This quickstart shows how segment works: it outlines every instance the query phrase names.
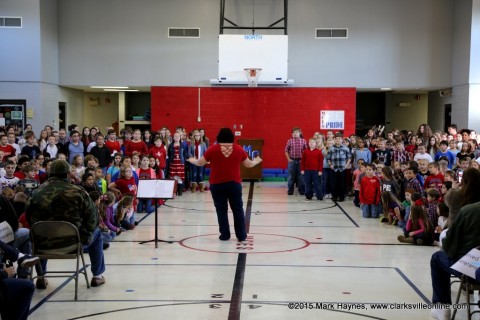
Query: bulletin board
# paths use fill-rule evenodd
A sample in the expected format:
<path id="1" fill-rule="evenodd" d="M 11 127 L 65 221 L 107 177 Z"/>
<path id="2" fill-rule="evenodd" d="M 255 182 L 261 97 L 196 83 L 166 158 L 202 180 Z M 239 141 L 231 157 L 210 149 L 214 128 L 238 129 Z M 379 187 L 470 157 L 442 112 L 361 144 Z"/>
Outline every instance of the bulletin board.
<path id="1" fill-rule="evenodd" d="M 23 129 L 25 127 L 26 109 L 26 100 L 0 100 L 0 126 L 17 126 Z"/>

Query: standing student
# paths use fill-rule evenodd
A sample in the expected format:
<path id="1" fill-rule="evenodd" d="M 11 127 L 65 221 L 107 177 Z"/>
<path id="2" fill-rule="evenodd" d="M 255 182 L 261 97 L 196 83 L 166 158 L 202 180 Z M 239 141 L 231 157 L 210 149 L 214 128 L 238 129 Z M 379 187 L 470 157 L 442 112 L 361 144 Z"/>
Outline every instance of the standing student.
<path id="1" fill-rule="evenodd" d="M 321 179 L 323 167 L 323 156 L 321 151 L 316 148 L 316 142 L 314 138 L 310 138 L 309 141 L 309 148 L 304 151 L 302 155 L 301 166 L 301 174 L 304 175 L 305 183 L 305 192 L 306 200 L 312 200 L 314 190 L 317 200 L 323 200 L 323 195 L 321 189 Z"/>
<path id="2" fill-rule="evenodd" d="M 149 159 L 148 155 L 143 155 L 141 161 L 140 167 L 136 170 L 139 180 L 149 180 L 156 179 L 156 174 L 154 169 L 150 168 L 149 163 Z M 140 213 L 144 212 L 146 213 L 150 213 L 154 212 L 154 208 L 152 205 L 152 199 L 138 199 L 137 212 Z"/>
<path id="3" fill-rule="evenodd" d="M 415 155 L 413 160 L 418 162 L 421 160 L 427 160 L 428 164 L 429 163 L 433 162 L 433 159 L 431 155 L 427 153 L 426 152 L 426 147 L 422 144 L 421 144 L 417 146 L 417 152 Z"/>
<path id="4" fill-rule="evenodd" d="M 359 160 L 363 160 L 363 162 L 367 163 L 371 163 L 372 157 L 371 151 L 367 148 L 365 146 L 365 140 L 362 138 L 357 138 L 357 145 L 352 151 L 353 158 L 352 162 L 353 161 L 355 165 L 355 169 L 359 169 Z"/>
<path id="5" fill-rule="evenodd" d="M 393 151 L 392 156 L 392 161 L 395 162 L 404 163 L 410 160 L 411 158 L 410 153 L 405 150 L 404 143 L 402 142 L 398 142 L 395 144 L 396 150 Z"/>
<path id="6" fill-rule="evenodd" d="M 183 191 L 185 180 L 185 162 L 188 157 L 188 151 L 184 144 L 181 141 L 181 135 L 179 132 L 175 132 L 173 139 L 173 142 L 169 145 L 168 152 L 168 162 L 167 166 L 168 170 L 168 177 L 171 179 L 176 179 L 178 183 L 177 190 L 178 195 L 181 195 Z"/>
<path id="7" fill-rule="evenodd" d="M 70 138 L 70 142 L 69 140 L 67 147 L 68 157 L 68 161 L 70 164 L 74 164 L 73 163 L 74 158 L 78 155 L 84 156 L 84 145 L 80 140 L 80 136 L 79 132 L 74 130 L 75 131 L 71 131 Z"/>
<path id="8" fill-rule="evenodd" d="M 31 160 L 35 159 L 36 155 L 41 153 L 41 152 L 39 148 L 35 143 L 35 136 L 33 132 L 29 131 L 25 133 L 26 145 L 22 148 L 21 155 L 25 155 L 28 156 L 30 160 Z M 0 138 L 0 146 L 2 140 Z M 3 158 L 6 158 L 5 154 Z"/>
<path id="9" fill-rule="evenodd" d="M 322 150 L 322 154 L 324 158 L 323 166 L 322 183 L 322 195 L 323 193 L 325 199 L 330 199 L 331 197 L 330 185 L 330 181 L 332 178 L 333 171 L 330 168 L 327 159 L 327 155 L 329 150 L 333 145 L 334 143 L 332 139 L 328 139 L 326 142 L 326 146 Z"/>
<path id="10" fill-rule="evenodd" d="M 154 138 L 154 144 L 149 150 L 149 155 L 154 157 L 158 162 L 158 170 L 159 174 L 161 171 L 161 176 L 158 177 L 163 178 L 165 178 L 165 173 L 167 154 L 167 150 L 165 145 L 163 142 L 163 138 L 159 135 Z"/>
<path id="11" fill-rule="evenodd" d="M 359 199 L 360 203 L 360 207 L 362 211 L 362 216 L 365 218 L 378 218 L 380 210 L 380 186 L 381 188 L 380 180 L 375 174 L 376 169 L 374 164 L 367 163 L 365 166 L 365 175 L 360 182 Z"/>
<path id="12" fill-rule="evenodd" d="M 0 162 L 5 162 L 10 155 L 14 155 L 16 154 L 16 150 L 15 149 L 12 145 L 8 144 L 8 139 L 6 135 L 0 135 L 0 150 L 3 151 L 3 158 L 0 158 Z"/>
<path id="13" fill-rule="evenodd" d="M 189 158 L 188 161 L 193 164 L 202 166 L 210 162 L 211 169 L 210 180 L 210 189 L 216 210 L 220 234 L 219 239 L 225 241 L 230 239 L 230 229 L 228 219 L 228 203 L 233 213 L 235 233 L 238 241 L 244 241 L 247 236 L 243 206 L 242 193 L 242 189 L 240 173 L 240 164 L 248 168 L 256 165 L 263 160 L 258 157 L 250 160 L 245 151 L 238 145 L 233 144 L 234 140 L 234 135 L 230 128 L 221 128 L 217 136 L 217 144 L 211 146 L 200 159 Z"/>
<path id="14" fill-rule="evenodd" d="M 102 172 L 105 174 L 109 165 L 111 161 L 111 155 L 110 151 L 106 146 L 104 142 L 104 136 L 100 133 L 96 135 L 96 145 L 90 150 L 90 154 L 94 156 L 98 159 L 98 165 L 101 169 L 102 167 Z"/>
<path id="15" fill-rule="evenodd" d="M 440 161 L 441 156 L 442 157 L 446 157 L 448 161 L 448 169 L 453 169 L 451 168 L 455 165 L 456 157 L 449 149 L 448 151 L 448 141 L 444 140 L 442 140 L 439 145 L 439 149 L 435 155 L 434 159 L 436 162 Z"/>
<path id="16" fill-rule="evenodd" d="M 307 148 L 306 140 L 300 137 L 301 132 L 300 128 L 296 127 L 292 129 L 292 138 L 288 140 L 287 144 L 285 148 L 285 153 L 288 163 L 288 181 L 287 183 L 288 187 L 287 191 L 288 195 L 293 195 L 295 186 L 296 183 L 300 195 L 305 195 L 305 184 L 303 175 L 301 175 L 300 171 L 300 164 L 302 156 L 303 151 Z"/>
<path id="17" fill-rule="evenodd" d="M 134 153 L 138 153 L 139 155 L 143 155 L 148 154 L 148 150 L 147 146 L 143 140 L 142 142 L 141 136 L 141 132 L 139 129 L 135 129 L 133 133 L 133 139 L 129 141 L 129 142 L 125 144 L 126 148 L 125 149 L 125 155 L 129 156 L 133 156 Z"/>
<path id="18" fill-rule="evenodd" d="M 386 141 L 382 139 L 379 139 L 378 143 L 378 147 L 372 154 L 372 161 L 373 161 L 377 160 L 379 164 L 380 163 L 384 164 L 386 166 L 390 166 L 391 164 L 392 157 L 391 155 L 391 151 L 388 149 L 386 149 Z"/>
<path id="19" fill-rule="evenodd" d="M 188 150 L 189 158 L 200 159 L 206 151 L 206 144 L 201 140 L 201 136 L 199 130 L 193 130 L 193 140 L 190 144 Z M 191 192 L 194 193 L 198 184 L 200 192 L 204 191 L 204 173 L 205 169 L 204 166 L 198 166 L 191 164 L 190 170 Z"/>
<path id="20" fill-rule="evenodd" d="M 345 170 L 348 165 L 351 161 L 351 153 L 347 146 L 343 146 L 343 134 L 339 132 L 335 134 L 335 139 L 334 144 L 328 152 L 327 157 L 327 161 L 330 168 L 333 172 L 333 176 L 331 180 L 331 184 L 332 200 L 341 202 L 345 200 L 344 199 L 346 193 L 345 174 Z"/>
<path id="21" fill-rule="evenodd" d="M 361 181 L 365 175 L 365 171 L 366 167 L 365 166 L 365 162 L 361 159 L 360 158 L 357 162 L 358 169 L 356 169 L 353 173 L 353 178 L 354 194 L 354 198 L 353 202 L 356 207 L 360 207 L 360 198 L 359 200 L 360 185 Z"/>
<path id="22" fill-rule="evenodd" d="M 111 165 L 107 170 L 105 178 L 108 184 L 112 182 L 112 178 L 115 174 L 119 172 L 121 164 L 122 158 L 122 154 L 120 153 L 116 153 L 113 159 L 113 163 Z"/>
<path id="23" fill-rule="evenodd" d="M 108 148 L 111 155 L 118 153 L 122 154 L 121 153 L 121 148 L 120 144 L 117 140 L 116 138 L 116 134 L 115 130 L 111 129 L 110 128 L 107 132 L 107 138 L 105 142 L 106 147 Z"/>

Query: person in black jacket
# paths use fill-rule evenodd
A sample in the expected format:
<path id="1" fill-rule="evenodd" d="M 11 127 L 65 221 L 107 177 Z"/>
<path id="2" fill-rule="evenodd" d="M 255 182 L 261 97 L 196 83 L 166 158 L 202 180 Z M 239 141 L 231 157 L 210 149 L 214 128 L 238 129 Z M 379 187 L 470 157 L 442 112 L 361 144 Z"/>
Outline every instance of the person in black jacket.
<path id="1" fill-rule="evenodd" d="M 112 160 L 111 154 L 109 150 L 106 146 L 104 142 L 104 136 L 101 134 L 97 134 L 96 139 L 96 145 L 90 150 L 90 154 L 94 156 L 98 159 L 99 165 L 102 169 L 103 173 L 106 174 L 106 171 L 108 167 Z"/>

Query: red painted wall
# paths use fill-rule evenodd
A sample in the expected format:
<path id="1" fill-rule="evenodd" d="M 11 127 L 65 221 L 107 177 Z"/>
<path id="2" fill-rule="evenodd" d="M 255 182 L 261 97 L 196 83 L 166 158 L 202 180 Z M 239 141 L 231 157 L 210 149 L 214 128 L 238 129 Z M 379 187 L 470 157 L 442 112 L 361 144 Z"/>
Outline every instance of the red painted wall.
<path id="1" fill-rule="evenodd" d="M 264 139 L 263 156 L 263 168 L 287 168 L 287 163 L 284 150 L 287 141 L 291 136 L 291 129 L 296 126 L 301 127 L 305 138 L 311 137 L 315 131 L 319 131 L 320 125 L 320 110 L 345 110 L 345 128 L 344 133 L 348 135 L 355 132 L 356 106 L 356 88 L 220 88 L 168 87 L 151 87 L 152 102 L 151 107 L 152 116 L 151 123 L 152 130 L 157 130 L 164 126 L 168 127 L 172 132 L 178 125 L 185 127 L 188 131 L 198 128 L 204 128 L 207 136 L 213 142 L 219 129 L 223 127 L 229 127 L 235 131 L 241 131 L 241 138 L 248 139 Z M 201 122 L 197 122 L 197 116 L 201 116 Z"/>

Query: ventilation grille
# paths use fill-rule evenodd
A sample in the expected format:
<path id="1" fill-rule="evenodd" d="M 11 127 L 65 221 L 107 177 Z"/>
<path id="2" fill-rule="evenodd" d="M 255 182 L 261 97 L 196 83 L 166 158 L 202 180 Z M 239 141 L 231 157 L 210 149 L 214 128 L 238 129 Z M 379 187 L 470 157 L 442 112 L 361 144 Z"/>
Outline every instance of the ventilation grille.
<path id="1" fill-rule="evenodd" d="M 344 39 L 348 38 L 348 29 L 344 28 L 345 29 L 334 29 L 322 28 L 318 28 L 316 29 L 315 30 L 315 38 L 318 39 Z"/>
<path id="2" fill-rule="evenodd" d="M 171 38 L 200 38 L 200 29 L 198 28 L 168 28 L 168 37 Z"/>
<path id="3" fill-rule="evenodd" d="M 2 16 L 1 18 L 0 16 L 0 28 L 22 28 L 22 18 L 20 17 L 6 17 Z"/>

